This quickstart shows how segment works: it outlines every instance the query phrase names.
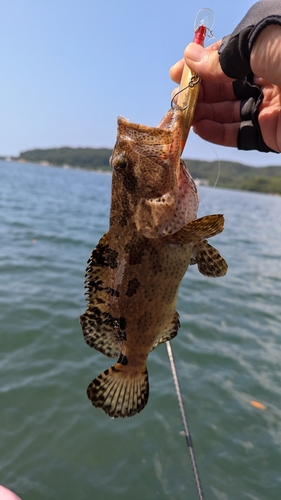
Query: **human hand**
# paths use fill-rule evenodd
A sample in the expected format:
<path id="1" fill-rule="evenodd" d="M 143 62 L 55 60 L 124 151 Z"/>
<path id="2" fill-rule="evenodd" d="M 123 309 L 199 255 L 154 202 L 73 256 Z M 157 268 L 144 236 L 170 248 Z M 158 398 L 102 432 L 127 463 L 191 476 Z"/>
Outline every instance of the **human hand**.
<path id="1" fill-rule="evenodd" d="M 21 500 L 20 497 L 19 497 L 11 491 L 4 487 L 5 486 L 0 485 L 0 500 Z"/>
<path id="2" fill-rule="evenodd" d="M 261 151 L 281 152 L 281 125 L 280 121 L 281 79 L 280 63 L 281 59 L 281 26 L 277 24 L 267 24 L 267 22 L 281 22 L 281 5 L 277 2 L 267 0 L 254 5 L 231 35 L 205 49 L 197 44 L 192 43 L 185 50 L 185 63 L 203 79 L 193 123 L 195 132 L 208 141 L 225 146 L 237 147 L 241 149 L 257 149 Z M 260 9 L 266 5 L 267 8 L 277 6 L 280 16 L 275 14 L 259 21 L 259 26 L 265 26 L 256 36 L 248 54 L 250 63 L 247 63 L 245 54 L 250 35 L 258 31 L 253 19 L 257 22 L 257 13 L 255 6 L 259 6 L 259 15 L 264 13 Z M 184 61 L 182 60 L 172 67 L 170 73 L 173 80 L 179 83 Z M 243 81 L 232 81 L 247 75 L 247 79 Z M 231 58 L 233 63 L 236 59 L 236 64 L 230 64 Z M 244 44 L 245 51 L 241 53 Z"/>
<path id="3" fill-rule="evenodd" d="M 170 70 L 170 75 L 173 81 L 180 83 L 184 63 L 201 77 L 202 81 L 197 104 L 193 120 L 193 128 L 194 132 L 204 139 L 210 142 L 226 146 L 237 146 L 237 136 L 241 121 L 240 114 L 240 105 L 234 94 L 232 82 L 234 80 L 224 74 L 220 65 L 218 50 L 221 42 L 217 42 L 205 49 L 194 42 L 187 46 L 184 53 L 185 58 L 175 64 Z M 177 93 L 179 89 L 175 89 L 173 95 Z"/>

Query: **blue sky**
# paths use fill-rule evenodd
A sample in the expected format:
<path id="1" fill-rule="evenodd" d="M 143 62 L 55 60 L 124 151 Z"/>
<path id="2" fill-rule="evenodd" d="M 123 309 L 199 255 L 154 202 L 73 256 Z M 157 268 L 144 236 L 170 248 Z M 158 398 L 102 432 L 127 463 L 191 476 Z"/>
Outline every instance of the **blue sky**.
<path id="1" fill-rule="evenodd" d="M 170 95 L 174 85 L 169 78 L 169 67 L 182 57 L 184 47 L 192 40 L 194 19 L 199 9 L 206 6 L 215 12 L 214 37 L 218 39 L 232 31 L 235 26 L 254 2 L 247 0 L 231 2 L 210 0 L 203 4 L 195 0 L 143 0 L 135 1 L 117 0 L 2 0 L 0 11 L 1 24 L 0 35 L 0 155 L 16 155 L 27 149 L 67 146 L 78 147 L 113 147 L 116 136 L 116 120 L 118 115 L 122 115 L 134 122 L 156 126 L 170 106 Z M 252 165 L 280 164 L 279 155 L 237 151 L 208 144 L 191 133 L 184 156 L 212 161 L 218 158 L 222 160 L 226 159 Z"/>

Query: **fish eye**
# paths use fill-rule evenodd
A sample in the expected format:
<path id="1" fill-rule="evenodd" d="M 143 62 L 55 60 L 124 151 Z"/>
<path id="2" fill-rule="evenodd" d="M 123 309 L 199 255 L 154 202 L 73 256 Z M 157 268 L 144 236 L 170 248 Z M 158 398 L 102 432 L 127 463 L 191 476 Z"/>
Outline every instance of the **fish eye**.
<path id="1" fill-rule="evenodd" d="M 130 162 L 129 158 L 123 153 L 120 154 L 115 156 L 114 153 L 112 156 L 110 160 L 111 167 L 115 169 L 118 173 L 119 170 L 119 172 L 123 171 L 129 166 Z"/>

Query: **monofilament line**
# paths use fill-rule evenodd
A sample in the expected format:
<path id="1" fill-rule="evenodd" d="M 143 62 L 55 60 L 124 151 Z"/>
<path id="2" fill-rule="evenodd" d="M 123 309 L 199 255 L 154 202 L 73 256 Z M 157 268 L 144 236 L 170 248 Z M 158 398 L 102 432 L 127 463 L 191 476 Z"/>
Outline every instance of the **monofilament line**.
<path id="1" fill-rule="evenodd" d="M 181 414 L 183 422 L 186 439 L 189 450 L 192 466 L 196 484 L 199 499 L 204 500 L 202 489 L 201 485 L 197 466 L 190 432 L 188 425 L 187 419 L 185 413 L 183 402 L 179 385 L 176 369 L 173 356 L 171 345 L 167 340 L 166 345 L 169 359 L 175 387 L 180 409 Z"/>

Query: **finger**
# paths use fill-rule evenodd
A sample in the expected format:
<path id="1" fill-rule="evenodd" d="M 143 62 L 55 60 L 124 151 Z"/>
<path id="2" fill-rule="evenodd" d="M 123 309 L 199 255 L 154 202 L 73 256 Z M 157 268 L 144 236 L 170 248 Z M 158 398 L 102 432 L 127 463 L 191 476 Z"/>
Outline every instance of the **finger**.
<path id="1" fill-rule="evenodd" d="M 208 120 L 203 120 L 196 123 L 193 128 L 194 132 L 198 135 L 203 139 L 214 144 L 231 147 L 237 147 L 237 141 L 240 123 L 228 124 L 222 124 Z"/>
<path id="2" fill-rule="evenodd" d="M 198 102 L 213 103 L 229 101 L 233 100 L 233 101 L 238 99 L 235 95 L 232 82 L 227 83 L 223 84 L 217 84 L 217 85 L 208 82 L 202 81 Z"/>
<path id="3" fill-rule="evenodd" d="M 224 84 L 220 84 L 216 85 L 208 82 L 202 81 L 201 84 L 199 93 L 198 98 L 198 103 L 215 103 L 229 101 L 233 101 L 237 100 L 237 99 L 234 93 L 232 82 Z M 179 86 L 172 91 L 172 98 L 179 90 Z M 175 80 L 178 81 L 178 79 Z M 176 97 L 175 100 L 176 103 Z"/>
<path id="4" fill-rule="evenodd" d="M 259 124 L 263 139 L 266 145 L 273 150 L 280 153 L 281 149 L 281 116 L 280 109 L 276 108 L 274 110 L 262 109 L 259 115 Z"/>
<path id="5" fill-rule="evenodd" d="M 184 64 L 184 59 L 181 59 L 172 66 L 169 73 L 170 74 L 170 78 L 177 83 L 180 83 L 182 73 Z M 207 51 L 216 50 L 220 47 L 221 41 L 219 41 L 215 42 L 206 48 Z"/>
<path id="6" fill-rule="evenodd" d="M 184 52 L 184 58 L 186 63 L 189 68 L 198 73 L 199 76 L 204 80 L 215 83 L 224 83 L 234 81 L 230 78 L 224 74 L 220 65 L 218 52 L 213 45 L 207 49 L 203 48 L 202 46 L 192 42 L 186 48 Z"/>
<path id="7" fill-rule="evenodd" d="M 241 118 L 240 113 L 240 106 L 241 102 L 235 96 L 232 83 L 222 84 L 218 85 L 210 84 L 207 82 L 202 82 L 199 92 L 198 101 L 195 112 L 194 122 L 205 118 L 224 123 L 228 123 L 240 121 Z M 177 100 L 177 94 L 179 91 L 179 86 L 172 91 L 172 99 L 176 104 Z"/>
<path id="8" fill-rule="evenodd" d="M 176 63 L 170 68 L 170 72 L 169 73 L 172 80 L 177 83 L 180 83 L 181 77 L 183 71 L 184 63 L 184 58 Z"/>
<path id="9" fill-rule="evenodd" d="M 240 106 L 240 101 L 236 100 L 237 101 L 229 101 L 218 103 L 198 103 L 195 112 L 193 122 L 194 126 L 198 122 L 204 120 L 208 120 L 222 124 L 241 123 Z"/>
<path id="10" fill-rule="evenodd" d="M 257 77 L 255 74 L 253 77 L 253 84 L 259 87 L 263 87 L 265 86 L 272 85 L 268 81 L 261 77 Z"/>
<path id="11" fill-rule="evenodd" d="M 219 40 L 215 41 L 215 42 L 211 44 L 206 47 L 206 50 L 213 51 L 218 51 L 221 45 L 222 41 L 223 40 Z"/>

